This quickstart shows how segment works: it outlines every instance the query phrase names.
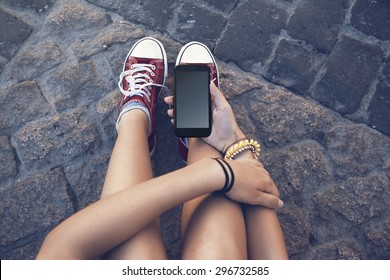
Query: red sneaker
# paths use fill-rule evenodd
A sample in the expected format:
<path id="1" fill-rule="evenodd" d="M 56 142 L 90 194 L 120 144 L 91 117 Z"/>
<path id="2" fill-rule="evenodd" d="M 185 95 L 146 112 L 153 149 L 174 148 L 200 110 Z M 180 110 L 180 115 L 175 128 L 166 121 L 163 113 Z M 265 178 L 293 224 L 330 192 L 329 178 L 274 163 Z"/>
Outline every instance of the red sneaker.
<path id="1" fill-rule="evenodd" d="M 201 43 L 197 42 L 191 42 L 183 46 L 179 53 L 177 57 L 175 66 L 182 64 L 199 64 L 208 66 L 210 69 L 210 79 L 219 89 L 219 74 L 216 62 L 211 52 L 207 46 Z M 178 146 L 179 154 L 183 161 L 187 163 L 188 151 L 188 138 L 179 137 L 178 142 Z"/>
<path id="2" fill-rule="evenodd" d="M 163 88 L 167 89 L 165 82 L 168 75 L 168 69 L 166 52 L 161 42 L 151 37 L 146 37 L 136 42 L 129 52 L 124 63 L 123 69 L 118 84 L 120 90 L 122 94 L 119 109 L 119 115 L 116 124 L 117 130 L 122 115 L 127 112 L 133 109 L 139 109 L 145 112 L 149 120 L 148 139 L 150 155 L 152 155 L 156 147 L 155 122 L 155 109 L 158 97 Z"/>

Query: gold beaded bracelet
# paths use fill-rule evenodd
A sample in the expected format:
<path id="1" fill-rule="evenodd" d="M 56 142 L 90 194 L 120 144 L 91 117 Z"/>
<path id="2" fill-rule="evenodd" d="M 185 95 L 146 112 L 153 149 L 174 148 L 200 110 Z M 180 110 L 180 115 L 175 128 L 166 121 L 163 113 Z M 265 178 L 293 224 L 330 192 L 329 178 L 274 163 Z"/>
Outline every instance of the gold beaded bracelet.
<path id="1" fill-rule="evenodd" d="M 227 150 L 224 157 L 226 159 L 233 159 L 238 155 L 243 152 L 249 150 L 252 152 L 254 158 L 257 159 L 260 155 L 260 144 L 256 141 L 252 139 L 242 139 L 232 144 Z"/>

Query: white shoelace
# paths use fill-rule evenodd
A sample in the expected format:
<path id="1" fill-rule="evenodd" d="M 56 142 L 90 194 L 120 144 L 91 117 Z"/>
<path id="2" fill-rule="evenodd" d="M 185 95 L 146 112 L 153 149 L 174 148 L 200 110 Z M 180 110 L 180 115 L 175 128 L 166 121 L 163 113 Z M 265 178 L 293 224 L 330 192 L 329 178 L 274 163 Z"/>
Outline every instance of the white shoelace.
<path id="1" fill-rule="evenodd" d="M 152 100 L 150 99 L 152 86 L 162 87 L 170 94 L 169 88 L 164 85 L 153 83 L 153 79 L 151 77 L 155 76 L 154 70 L 156 69 L 156 66 L 149 64 L 132 64 L 130 70 L 123 71 L 120 75 L 118 86 L 122 94 L 126 96 L 132 96 L 137 95 L 146 98 L 149 103 Z M 127 81 L 129 86 L 128 90 L 124 90 L 122 83 L 123 78 Z"/>

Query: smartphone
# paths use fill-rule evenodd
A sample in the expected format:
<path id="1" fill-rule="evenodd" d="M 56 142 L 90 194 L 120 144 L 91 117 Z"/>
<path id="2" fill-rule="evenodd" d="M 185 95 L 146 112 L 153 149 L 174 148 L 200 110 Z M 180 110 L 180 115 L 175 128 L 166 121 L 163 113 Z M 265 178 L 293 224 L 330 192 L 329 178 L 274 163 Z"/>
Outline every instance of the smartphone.
<path id="1" fill-rule="evenodd" d="M 210 84 L 210 70 L 208 66 L 202 65 L 179 65 L 175 67 L 174 106 L 174 130 L 176 135 L 180 137 L 208 137 L 211 133 L 212 118 L 211 111 Z"/>

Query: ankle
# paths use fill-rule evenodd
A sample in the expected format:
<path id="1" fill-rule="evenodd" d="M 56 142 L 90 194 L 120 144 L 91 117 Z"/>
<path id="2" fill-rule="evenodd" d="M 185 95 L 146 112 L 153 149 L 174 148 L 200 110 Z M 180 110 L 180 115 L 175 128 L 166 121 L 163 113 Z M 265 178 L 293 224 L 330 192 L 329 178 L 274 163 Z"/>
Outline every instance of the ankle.
<path id="1" fill-rule="evenodd" d="M 137 109 L 133 109 L 126 112 L 121 116 L 120 120 L 117 124 L 117 128 L 118 134 L 123 130 L 139 131 L 143 132 L 147 135 L 148 135 L 149 127 L 149 120 L 147 115 L 143 110 Z"/>

